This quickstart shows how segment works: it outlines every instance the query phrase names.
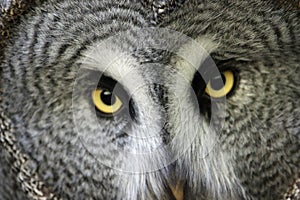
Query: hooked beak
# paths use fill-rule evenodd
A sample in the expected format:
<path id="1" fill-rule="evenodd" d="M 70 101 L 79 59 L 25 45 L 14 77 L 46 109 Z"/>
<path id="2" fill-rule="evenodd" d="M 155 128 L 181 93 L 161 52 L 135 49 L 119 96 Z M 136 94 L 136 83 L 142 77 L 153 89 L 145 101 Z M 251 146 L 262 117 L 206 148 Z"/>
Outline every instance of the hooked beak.
<path id="1" fill-rule="evenodd" d="M 184 198 L 183 184 L 179 181 L 175 187 L 172 185 L 170 185 L 170 188 L 176 200 L 183 200 Z"/>

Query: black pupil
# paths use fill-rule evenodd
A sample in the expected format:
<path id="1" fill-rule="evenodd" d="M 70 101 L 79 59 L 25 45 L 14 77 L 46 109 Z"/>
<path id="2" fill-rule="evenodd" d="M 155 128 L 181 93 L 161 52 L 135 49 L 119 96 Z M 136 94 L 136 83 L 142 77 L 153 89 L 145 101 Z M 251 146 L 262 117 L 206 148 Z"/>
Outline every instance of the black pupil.
<path id="1" fill-rule="evenodd" d="M 211 85 L 212 89 L 217 90 L 219 90 L 223 88 L 225 83 L 226 83 L 226 79 L 223 73 L 222 72 L 221 76 L 214 77 L 211 81 Z"/>
<path id="2" fill-rule="evenodd" d="M 106 90 L 103 90 L 100 95 L 100 97 L 103 103 L 110 106 L 114 104 L 115 104 L 116 100 L 115 94 L 114 96 L 110 91 Z"/>

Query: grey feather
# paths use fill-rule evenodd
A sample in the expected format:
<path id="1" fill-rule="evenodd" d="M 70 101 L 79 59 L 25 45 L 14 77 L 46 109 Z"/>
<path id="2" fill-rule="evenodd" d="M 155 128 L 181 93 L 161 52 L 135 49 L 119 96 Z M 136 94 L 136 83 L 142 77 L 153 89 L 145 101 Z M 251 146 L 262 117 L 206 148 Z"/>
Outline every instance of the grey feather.
<path id="1" fill-rule="evenodd" d="M 170 186 L 179 181 L 184 185 L 184 199 L 282 199 L 299 176 L 300 164 L 300 36 L 299 11 L 279 8 L 269 1 L 254 0 L 250 2 L 236 1 L 143 1 L 134 0 L 72 1 L 68 0 L 60 1 L 53 0 L 42 3 L 28 11 L 13 29 L 13 34 L 6 47 L 0 73 L 0 199 L 174 199 Z M 119 97 L 127 107 L 124 112 L 110 117 L 101 115 L 91 103 L 91 92 L 100 85 L 99 76 L 115 80 L 117 90 L 127 94 Z M 207 76 L 195 87 L 196 74 L 204 69 L 209 71 L 231 69 L 236 73 L 236 88 L 221 101 L 209 97 L 199 90 L 212 78 Z M 154 155 L 152 150 L 168 144 L 170 148 L 162 148 Z M 216 68 L 204 62 L 213 61 Z M 155 48 L 159 46 L 174 52 Z M 173 163 L 167 163 L 174 156 Z M 151 152 L 146 155 L 138 152 Z M 188 61 L 179 55 L 185 55 Z M 193 68 L 192 63 L 198 64 Z"/>

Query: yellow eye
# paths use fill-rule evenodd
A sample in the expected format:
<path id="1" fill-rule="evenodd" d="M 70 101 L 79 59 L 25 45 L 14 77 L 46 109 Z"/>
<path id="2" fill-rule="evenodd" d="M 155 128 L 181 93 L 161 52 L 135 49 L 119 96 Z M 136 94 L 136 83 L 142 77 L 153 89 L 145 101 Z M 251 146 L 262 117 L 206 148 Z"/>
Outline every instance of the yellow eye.
<path id="1" fill-rule="evenodd" d="M 122 103 L 120 99 L 111 92 L 109 90 L 101 89 L 97 89 L 92 92 L 92 99 L 94 104 L 99 111 L 106 114 L 111 114 L 115 113 L 121 109 L 122 105 Z"/>
<path id="2" fill-rule="evenodd" d="M 205 92 L 210 96 L 214 98 L 220 98 L 225 96 L 233 89 L 234 85 L 234 75 L 232 71 L 228 70 L 229 71 L 224 71 L 221 75 L 221 76 L 216 77 L 209 81 L 206 87 Z"/>

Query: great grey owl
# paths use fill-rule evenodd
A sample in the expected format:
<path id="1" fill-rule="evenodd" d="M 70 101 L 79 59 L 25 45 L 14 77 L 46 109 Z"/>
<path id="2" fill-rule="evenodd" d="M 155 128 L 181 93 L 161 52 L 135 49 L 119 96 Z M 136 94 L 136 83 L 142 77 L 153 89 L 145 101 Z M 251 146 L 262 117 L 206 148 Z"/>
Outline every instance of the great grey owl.
<path id="1" fill-rule="evenodd" d="M 16 26 L 4 51 L 0 75 L 0 200 L 17 199 L 284 199 L 299 199 L 300 142 L 300 11 L 279 8 L 271 1 L 213 1 L 188 0 L 172 12 L 171 8 L 159 18 L 164 9 L 148 5 L 157 1 L 120 0 L 50 0 L 41 2 L 25 14 Z"/>

